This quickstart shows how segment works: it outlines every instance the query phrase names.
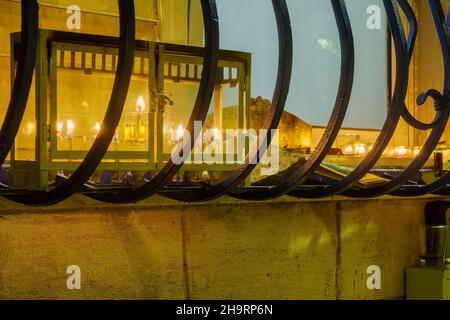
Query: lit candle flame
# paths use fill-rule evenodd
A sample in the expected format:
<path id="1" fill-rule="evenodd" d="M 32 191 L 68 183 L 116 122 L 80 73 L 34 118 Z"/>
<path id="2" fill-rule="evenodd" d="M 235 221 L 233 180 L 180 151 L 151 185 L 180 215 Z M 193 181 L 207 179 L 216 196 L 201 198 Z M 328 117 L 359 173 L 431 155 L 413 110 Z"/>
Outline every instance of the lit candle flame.
<path id="1" fill-rule="evenodd" d="M 94 138 L 97 138 L 98 134 L 100 133 L 101 127 L 100 123 L 98 122 L 97 121 L 93 129 L 94 134 L 93 135 Z"/>
<path id="2" fill-rule="evenodd" d="M 57 127 L 56 125 L 57 133 L 58 137 L 61 136 L 63 128 L 63 122 L 57 122 Z"/>
<path id="3" fill-rule="evenodd" d="M 182 141 L 184 139 L 184 135 L 185 131 L 183 125 L 180 124 L 177 129 L 177 139 L 178 141 Z"/>
<path id="4" fill-rule="evenodd" d="M 361 144 L 359 146 L 358 144 L 357 150 L 356 148 L 357 154 L 361 156 L 366 154 L 367 150 L 365 145 Z"/>
<path id="5" fill-rule="evenodd" d="M 354 148 L 351 146 L 347 146 L 344 151 L 345 154 L 350 155 L 354 153 Z"/>
<path id="6" fill-rule="evenodd" d="M 146 107 L 146 105 L 144 97 L 139 97 L 137 101 L 136 107 L 136 111 L 139 113 L 143 113 L 145 111 Z"/>
<path id="7" fill-rule="evenodd" d="M 119 132 L 117 128 L 113 137 L 113 142 L 118 143 L 119 141 Z"/>
<path id="8" fill-rule="evenodd" d="M 71 139 L 72 139 L 74 135 L 74 131 L 75 127 L 74 122 L 72 120 L 68 120 L 67 123 L 67 136 Z"/>
<path id="9" fill-rule="evenodd" d="M 407 155 L 408 151 L 406 147 L 402 146 L 398 148 L 397 152 L 398 156 L 403 157 Z"/>

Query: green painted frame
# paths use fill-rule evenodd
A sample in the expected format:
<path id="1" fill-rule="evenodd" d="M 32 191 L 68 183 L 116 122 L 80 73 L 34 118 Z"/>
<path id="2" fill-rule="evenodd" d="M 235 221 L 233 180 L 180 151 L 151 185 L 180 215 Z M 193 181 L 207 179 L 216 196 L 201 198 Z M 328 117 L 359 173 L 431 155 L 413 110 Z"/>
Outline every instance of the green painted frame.
<path id="1" fill-rule="evenodd" d="M 57 83 L 56 66 L 57 60 L 56 53 L 60 48 L 69 51 L 117 55 L 116 38 L 91 35 L 86 36 L 88 42 L 77 41 L 78 37 L 82 40 L 84 35 L 71 33 L 40 29 L 39 34 L 38 54 L 35 75 L 35 100 L 36 126 L 35 161 L 16 160 L 16 145 L 11 149 L 11 177 L 13 187 L 25 187 L 19 183 L 14 182 L 27 181 L 26 186 L 34 188 L 48 188 L 48 174 L 60 171 L 73 171 L 78 167 L 79 161 L 75 160 L 71 162 L 53 159 L 82 159 L 87 152 L 81 151 L 67 151 L 57 150 L 57 101 L 56 97 Z M 150 96 L 150 102 L 148 140 L 149 148 L 148 152 L 134 151 L 109 151 L 96 171 L 119 171 L 156 172 L 164 166 L 169 156 L 163 152 L 163 133 L 161 129 L 164 123 L 164 102 L 156 102 L 155 96 Z M 136 57 L 148 58 L 149 64 L 149 92 L 154 95 L 164 89 L 164 61 L 169 61 L 181 63 L 202 63 L 203 48 L 191 46 L 147 41 L 137 41 Z M 250 53 L 225 50 L 220 50 L 219 68 L 239 68 L 239 112 L 238 127 L 245 129 L 250 129 L 251 81 L 251 62 L 252 58 Z M 219 171 L 230 172 L 236 170 L 238 164 L 211 165 L 205 164 L 192 164 L 186 163 L 180 173 L 188 171 Z M 12 33 L 11 38 L 11 49 L 20 41 L 20 33 Z M 11 55 L 11 82 L 14 78 L 16 64 L 15 57 Z M 246 150 L 250 149 L 246 143 Z"/>
<path id="2" fill-rule="evenodd" d="M 57 120 L 57 112 L 58 108 L 57 103 L 57 54 L 58 50 L 74 52 L 102 54 L 107 54 L 117 56 L 118 52 L 117 48 L 110 48 L 102 46 L 76 44 L 60 42 L 51 42 L 50 45 L 51 50 L 49 59 L 50 81 L 50 127 L 48 128 L 50 135 L 50 153 L 51 159 L 83 159 L 88 151 L 64 151 L 58 150 L 57 143 L 57 130 L 56 126 Z M 150 111 L 148 114 L 148 123 L 149 127 L 147 139 L 148 139 L 148 151 L 108 151 L 105 156 L 104 160 L 147 160 L 147 165 L 146 170 L 152 171 L 156 169 L 154 150 L 154 141 L 153 137 L 154 129 L 154 106 L 150 105 Z M 153 104 L 152 94 L 154 90 L 154 79 L 155 61 L 154 46 L 150 46 L 150 50 L 135 50 L 135 58 L 147 58 L 148 62 L 149 76 L 148 74 L 149 98 L 150 103 Z M 103 163 L 99 165 L 99 170 L 105 170 Z"/>

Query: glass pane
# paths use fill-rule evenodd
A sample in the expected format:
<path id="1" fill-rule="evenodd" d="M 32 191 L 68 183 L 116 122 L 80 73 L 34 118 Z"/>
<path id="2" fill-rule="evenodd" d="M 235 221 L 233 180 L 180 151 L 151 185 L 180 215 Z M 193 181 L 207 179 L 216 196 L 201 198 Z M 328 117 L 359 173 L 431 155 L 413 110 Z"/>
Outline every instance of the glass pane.
<path id="1" fill-rule="evenodd" d="M 33 78 L 32 86 L 30 92 L 29 98 L 21 125 L 18 133 L 16 137 L 15 146 L 15 159 L 22 161 L 35 161 L 36 147 L 36 123 L 35 100 L 36 96 L 35 91 L 35 78 Z"/>
<path id="2" fill-rule="evenodd" d="M 80 55 L 69 51 L 57 50 L 57 121 L 56 125 L 58 146 L 58 151 L 88 151 L 98 134 L 109 102 L 114 82 L 117 59 L 116 54 L 101 54 L 76 52 Z M 137 57 L 135 61 L 134 70 L 128 93 L 122 118 L 113 141 L 110 147 L 109 151 L 148 151 L 149 143 L 149 125 L 150 97 L 148 77 L 149 58 Z"/>
<path id="3" fill-rule="evenodd" d="M 291 86 L 284 114 L 279 127 L 279 140 L 274 143 L 280 158 L 280 170 L 286 169 L 303 157 L 307 157 L 318 145 L 330 118 L 334 106 L 339 83 L 341 64 L 341 52 L 339 35 L 331 2 L 327 0 L 287 0 L 293 29 L 294 51 L 294 62 Z M 338 163 L 356 165 L 360 158 L 353 159 L 358 152 L 365 154 L 375 141 L 386 116 L 389 78 L 387 24 L 382 0 L 347 0 L 346 3 L 354 34 L 356 56 L 354 88 L 344 125 L 337 139 L 332 152 L 341 153 L 349 152 L 352 159 L 339 158 Z M 271 1 L 247 0 L 220 0 L 218 4 L 222 32 L 221 41 L 222 48 L 252 52 L 252 106 L 251 127 L 256 130 L 260 129 L 265 115 L 256 111 L 262 104 L 265 111 L 269 108 L 276 77 L 278 54 L 277 46 L 278 40 Z M 368 11 L 369 6 L 379 6 L 381 14 L 380 28 L 372 30 L 367 27 Z M 255 180 L 261 178 L 257 169 L 253 175 Z M 334 162 L 333 156 L 326 161 Z M 248 19 L 250 12 L 252 18 Z"/>

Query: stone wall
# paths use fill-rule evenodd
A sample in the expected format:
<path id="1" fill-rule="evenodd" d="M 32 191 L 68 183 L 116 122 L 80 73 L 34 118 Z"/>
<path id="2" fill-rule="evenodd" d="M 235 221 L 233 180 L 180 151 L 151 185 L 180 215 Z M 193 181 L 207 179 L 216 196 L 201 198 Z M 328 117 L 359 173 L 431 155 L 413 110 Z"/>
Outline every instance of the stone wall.
<path id="1" fill-rule="evenodd" d="M 286 198 L 268 203 L 239 202 L 226 198 L 209 204 L 183 205 L 156 197 L 137 205 L 113 206 L 101 205 L 82 196 L 77 196 L 55 207 L 29 209 L 0 199 L 0 298 L 5 299 L 119 299 L 393 299 L 404 298 L 404 268 L 417 263 L 424 246 L 423 208 L 430 199 L 401 200 L 388 198 L 368 201 L 351 201 L 342 199 L 314 202 L 296 201 Z M 371 265 L 380 265 L 382 273 L 382 289 L 374 291 L 367 290 L 367 268 Z M 81 269 L 81 290 L 69 291 L 66 287 L 68 265 L 78 265 Z"/>

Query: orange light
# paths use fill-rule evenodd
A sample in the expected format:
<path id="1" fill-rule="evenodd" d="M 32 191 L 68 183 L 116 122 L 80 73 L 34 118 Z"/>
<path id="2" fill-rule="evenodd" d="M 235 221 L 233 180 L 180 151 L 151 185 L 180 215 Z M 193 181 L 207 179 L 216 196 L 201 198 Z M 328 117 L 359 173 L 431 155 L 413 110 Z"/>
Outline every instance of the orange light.
<path id="1" fill-rule="evenodd" d="M 351 146 L 347 146 L 344 150 L 344 154 L 349 155 L 355 154 L 354 153 L 354 148 Z"/>
<path id="2" fill-rule="evenodd" d="M 405 146 L 401 146 L 396 149 L 396 154 L 401 157 L 405 157 L 408 153 L 408 151 L 406 147 Z"/>
<path id="3" fill-rule="evenodd" d="M 361 145 L 358 145 L 356 149 L 356 153 L 360 156 L 362 156 L 366 154 L 367 150 L 365 145 L 363 144 L 359 144 Z"/>
<path id="4" fill-rule="evenodd" d="M 57 122 L 57 136 L 60 137 L 62 133 L 63 129 L 63 122 Z"/>
<path id="5" fill-rule="evenodd" d="M 74 137 L 74 133 L 75 127 L 74 122 L 72 120 L 68 120 L 67 123 L 67 135 L 69 139 L 72 139 Z"/>
<path id="6" fill-rule="evenodd" d="M 184 135 L 185 131 L 183 125 L 180 124 L 177 129 L 177 132 L 176 141 L 182 141 L 184 139 Z"/>
<path id="7" fill-rule="evenodd" d="M 136 108 L 137 113 L 144 113 L 145 109 L 146 109 L 146 105 L 144 97 L 139 97 L 137 101 Z"/>

